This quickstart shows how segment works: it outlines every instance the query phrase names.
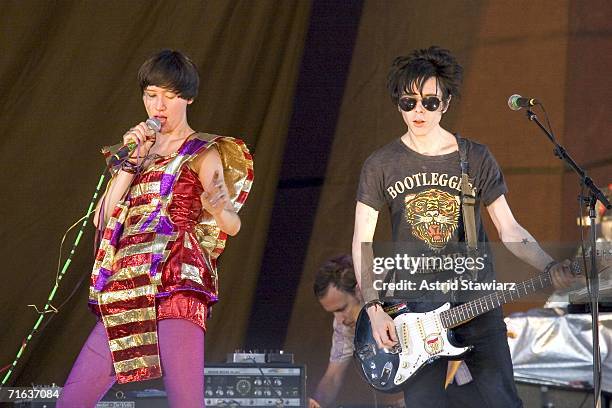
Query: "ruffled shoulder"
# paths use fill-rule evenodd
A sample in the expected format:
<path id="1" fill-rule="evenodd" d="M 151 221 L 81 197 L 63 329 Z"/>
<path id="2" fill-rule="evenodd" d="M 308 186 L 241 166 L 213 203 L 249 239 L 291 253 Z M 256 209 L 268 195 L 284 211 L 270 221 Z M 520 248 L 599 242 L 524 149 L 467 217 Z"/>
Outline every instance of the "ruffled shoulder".
<path id="1" fill-rule="evenodd" d="M 221 157 L 224 173 L 225 182 L 229 192 L 230 198 L 236 211 L 239 211 L 245 202 L 251 189 L 254 177 L 253 166 L 253 159 L 248 148 L 244 142 L 240 139 L 232 137 L 214 135 L 206 133 L 199 133 L 193 138 L 207 142 L 208 147 L 215 146 L 218 150 Z"/>

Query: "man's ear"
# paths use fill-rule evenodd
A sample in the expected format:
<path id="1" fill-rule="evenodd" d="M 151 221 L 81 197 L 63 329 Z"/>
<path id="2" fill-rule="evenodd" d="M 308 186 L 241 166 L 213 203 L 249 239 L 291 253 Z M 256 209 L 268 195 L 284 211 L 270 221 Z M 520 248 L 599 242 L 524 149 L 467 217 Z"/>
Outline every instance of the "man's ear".
<path id="1" fill-rule="evenodd" d="M 444 103 L 444 107 L 442 113 L 444 113 L 448 110 L 452 96 L 453 95 L 449 95 L 447 100 Z"/>

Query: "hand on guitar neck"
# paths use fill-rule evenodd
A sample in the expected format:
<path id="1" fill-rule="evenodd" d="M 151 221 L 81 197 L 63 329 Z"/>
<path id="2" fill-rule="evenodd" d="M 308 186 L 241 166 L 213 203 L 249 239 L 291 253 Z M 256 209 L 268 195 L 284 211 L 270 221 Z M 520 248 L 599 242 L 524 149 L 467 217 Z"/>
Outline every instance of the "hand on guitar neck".
<path id="1" fill-rule="evenodd" d="M 391 348 L 397 344 L 398 342 L 394 320 L 386 313 L 380 305 L 375 305 L 368 308 L 367 313 L 370 319 L 373 336 L 379 348 Z"/>
<path id="2" fill-rule="evenodd" d="M 565 289 L 571 286 L 576 282 L 578 278 L 576 275 L 575 271 L 572 270 L 572 261 L 567 259 L 553 265 L 550 269 L 550 273 L 553 286 L 556 290 Z"/>

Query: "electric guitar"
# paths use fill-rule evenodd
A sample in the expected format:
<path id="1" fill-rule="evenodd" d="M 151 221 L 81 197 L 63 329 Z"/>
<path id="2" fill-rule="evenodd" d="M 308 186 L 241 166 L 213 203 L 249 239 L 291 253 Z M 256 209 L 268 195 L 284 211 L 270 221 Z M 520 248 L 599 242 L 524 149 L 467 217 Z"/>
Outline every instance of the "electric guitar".
<path id="1" fill-rule="evenodd" d="M 446 303 L 438 308 L 424 313 L 411 312 L 408 303 L 384 304 L 383 309 L 393 318 L 399 343 L 391 349 L 379 348 L 373 336 L 369 317 L 364 307 L 360 312 L 356 324 L 354 357 L 358 360 L 362 374 L 368 384 L 377 390 L 385 392 L 398 392 L 402 384 L 417 374 L 420 369 L 440 358 L 455 359 L 471 350 L 472 346 L 458 347 L 453 343 L 453 333 L 451 329 L 504 304 L 509 303 L 552 285 L 550 271 L 546 271 L 531 279 L 515 284 L 513 289 L 497 291 L 452 308 L 450 303 Z M 572 271 L 575 275 L 578 262 L 572 262 Z"/>

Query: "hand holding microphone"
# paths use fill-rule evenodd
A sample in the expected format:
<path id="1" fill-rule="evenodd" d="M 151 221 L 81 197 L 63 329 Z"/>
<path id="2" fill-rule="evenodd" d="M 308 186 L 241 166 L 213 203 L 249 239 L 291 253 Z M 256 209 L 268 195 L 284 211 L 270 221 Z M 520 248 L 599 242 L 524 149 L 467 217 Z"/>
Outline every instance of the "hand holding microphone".
<path id="1" fill-rule="evenodd" d="M 140 123 L 126 132 L 123 136 L 123 140 L 124 146 L 119 149 L 115 155 L 111 159 L 113 163 L 121 163 L 127 158 L 136 160 L 129 160 L 135 164 L 139 165 L 147 154 L 155 142 L 155 134 L 161 130 L 161 122 L 156 118 L 150 118 L 143 122 Z"/>

